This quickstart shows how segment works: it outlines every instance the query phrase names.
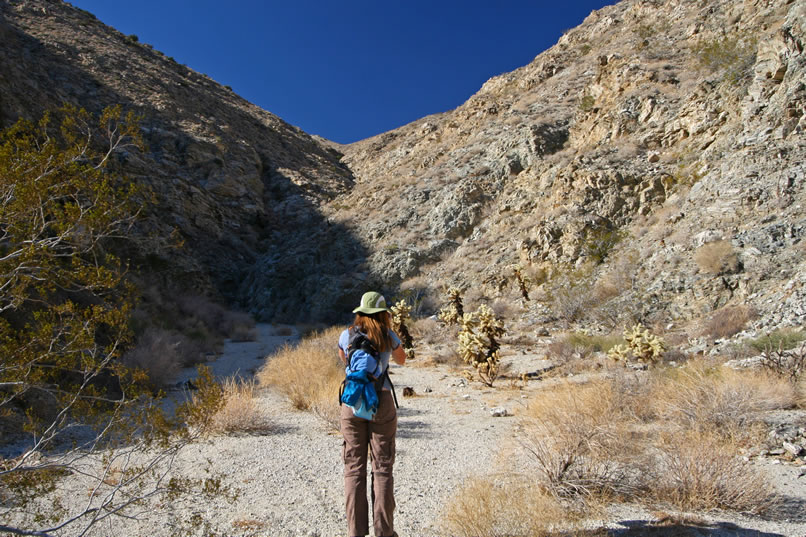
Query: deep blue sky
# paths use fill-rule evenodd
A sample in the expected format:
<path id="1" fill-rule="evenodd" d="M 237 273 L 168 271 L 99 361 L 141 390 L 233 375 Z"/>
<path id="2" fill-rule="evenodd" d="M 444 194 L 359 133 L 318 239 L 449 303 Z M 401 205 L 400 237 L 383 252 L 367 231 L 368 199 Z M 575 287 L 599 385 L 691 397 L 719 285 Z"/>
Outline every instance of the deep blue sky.
<path id="1" fill-rule="evenodd" d="M 575 27 L 592 11 L 616 0 L 344 0 L 338 1 L 315 0 L 142 0 L 127 2 L 115 0 L 69 0 L 74 5 L 88 11 L 125 34 L 134 34 L 160 51 L 234 89 L 240 95 L 310 133 L 346 144 L 389 130 L 430 114 L 454 109 L 476 92 L 487 79 L 529 63 L 537 54 L 554 44 L 566 29 Z"/>

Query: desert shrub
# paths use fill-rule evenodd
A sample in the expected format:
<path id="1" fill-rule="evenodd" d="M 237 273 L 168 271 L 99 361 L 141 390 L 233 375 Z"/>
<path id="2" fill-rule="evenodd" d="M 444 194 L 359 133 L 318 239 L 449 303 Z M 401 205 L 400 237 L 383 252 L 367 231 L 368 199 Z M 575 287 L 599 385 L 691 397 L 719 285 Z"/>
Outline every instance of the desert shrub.
<path id="1" fill-rule="evenodd" d="M 551 310 L 560 318 L 568 322 L 572 322 L 581 319 L 593 308 L 597 305 L 597 300 L 590 291 L 592 284 L 592 265 L 584 265 L 578 268 L 560 267 L 553 273 L 551 278 L 546 282 L 545 289 Z"/>
<path id="2" fill-rule="evenodd" d="M 737 38 L 725 37 L 723 38 L 700 42 L 695 46 L 693 51 L 702 69 L 712 72 L 721 72 L 724 80 L 732 84 L 736 85 L 752 76 L 752 68 L 755 62 L 756 52 L 756 44 L 754 40 L 744 41 Z"/>
<path id="3" fill-rule="evenodd" d="M 757 352 L 774 349 L 781 350 L 788 350 L 793 348 L 806 339 L 806 333 L 803 329 L 783 328 L 774 331 L 761 337 L 746 342 L 746 345 Z"/>
<path id="4" fill-rule="evenodd" d="M 642 487 L 640 455 L 630 427 L 632 420 L 626 400 L 618 387 L 612 381 L 600 381 L 584 385 L 566 383 L 540 393 L 529 402 L 521 442 L 534 464 L 542 485 L 552 494 L 561 498 L 577 497 L 588 498 L 607 496 L 631 496 Z"/>
<path id="5" fill-rule="evenodd" d="M 254 319 L 246 312 L 226 311 L 222 323 L 222 329 L 225 336 L 234 341 L 255 341 L 257 337 L 257 333 Z"/>
<path id="6" fill-rule="evenodd" d="M 710 365 L 702 361 L 693 361 L 680 368 L 658 372 L 655 377 L 651 404 L 655 413 L 661 418 L 691 430 L 719 432 L 728 437 L 740 434 L 742 428 L 753 421 L 757 412 L 792 407 L 795 395 L 793 387 L 785 380 L 757 372 L 738 371 L 717 365 Z"/>
<path id="7" fill-rule="evenodd" d="M 608 352 L 608 357 L 615 360 L 624 361 L 637 360 L 646 363 L 658 362 L 666 349 L 666 346 L 662 339 L 654 335 L 647 329 L 640 324 L 636 324 L 630 329 L 624 329 L 623 337 L 626 343 L 613 346 Z"/>
<path id="8" fill-rule="evenodd" d="M 722 509 L 751 514 L 762 514 L 770 510 L 775 504 L 774 490 L 759 471 L 740 457 L 738 448 L 731 442 L 715 434 L 702 431 L 690 431 L 683 433 L 667 434 L 658 442 L 659 456 L 657 463 L 661 471 L 652 489 L 657 500 L 685 510 L 707 510 Z"/>
<path id="9" fill-rule="evenodd" d="M 578 104 L 579 109 L 583 112 L 588 112 L 594 109 L 595 103 L 595 98 L 590 95 L 584 95 L 579 99 Z"/>
<path id="10" fill-rule="evenodd" d="M 562 339 L 576 348 L 581 348 L 586 349 L 588 353 L 593 352 L 607 352 L 613 347 L 623 342 L 623 337 L 618 334 L 606 334 L 602 335 L 596 334 L 590 334 L 583 332 L 572 332 L 562 336 Z"/>
<path id="11" fill-rule="evenodd" d="M 615 229 L 597 228 L 588 230 L 582 244 L 582 253 L 595 264 L 601 264 L 615 247 L 619 243 L 625 239 L 628 235 L 626 231 Z"/>
<path id="12" fill-rule="evenodd" d="M 755 317 L 755 313 L 752 307 L 745 305 L 740 305 L 736 306 L 727 306 L 713 312 L 706 321 L 703 328 L 703 334 L 713 339 L 721 339 L 728 338 L 742 331 L 746 327 L 748 322 Z"/>
<path id="13" fill-rule="evenodd" d="M 574 510 L 562 505 L 557 499 L 532 484 L 528 476 L 517 476 L 514 478 L 497 480 L 492 477 L 479 477 L 468 479 L 455 493 L 442 512 L 441 525 L 445 533 L 459 537 L 486 537 L 533 536 L 544 535 L 558 528 L 572 528 L 578 519 L 578 514 Z"/>
<path id="14" fill-rule="evenodd" d="M 444 341 L 446 333 L 439 321 L 433 318 L 421 318 L 415 320 L 412 324 L 411 331 L 413 335 L 418 341 L 428 345 L 434 345 Z"/>
<path id="15" fill-rule="evenodd" d="M 223 404 L 213 417 L 211 428 L 212 432 L 223 433 L 261 433 L 269 431 L 271 426 L 265 414 L 260 408 L 255 396 L 256 384 L 254 380 L 246 380 L 235 377 L 231 377 L 224 380 L 222 384 L 223 392 Z"/>
<path id="16" fill-rule="evenodd" d="M 202 363 L 205 359 L 202 347 L 181 333 L 152 327 L 147 329 L 136 341 L 135 345 L 122 356 L 121 361 L 127 367 L 144 371 L 153 387 L 162 388 L 167 387 L 183 368 Z"/>
<path id="17" fill-rule="evenodd" d="M 458 336 L 459 344 L 459 353 L 465 362 L 475 368 L 480 380 L 488 386 L 492 386 L 499 373 L 499 363 L 500 357 L 499 352 L 500 344 L 498 340 L 505 334 L 504 324 L 488 306 L 482 305 L 474 312 L 465 314 L 461 320 L 460 328 Z"/>
<path id="18" fill-rule="evenodd" d="M 706 244 L 698 248 L 694 255 L 696 263 L 703 272 L 710 274 L 717 275 L 725 273 L 732 273 L 737 271 L 739 267 L 739 262 L 736 254 L 730 241 L 722 240 Z"/>
<path id="19" fill-rule="evenodd" d="M 191 323 L 195 319 L 201 323 L 201 331 L 206 330 L 219 336 L 241 341 L 252 341 L 256 336 L 254 321 L 248 313 L 231 311 L 203 296 L 183 294 L 176 298 L 176 303 L 181 314 Z"/>
<path id="20" fill-rule="evenodd" d="M 338 426 L 339 406 L 337 402 L 339 387 L 345 376 L 344 366 L 338 357 L 336 346 L 343 327 L 334 327 L 308 336 L 295 345 L 286 344 L 279 351 L 269 358 L 267 364 L 256 374 L 260 385 L 274 386 L 287 396 L 294 408 L 311 411 L 333 426 Z"/>
<path id="21" fill-rule="evenodd" d="M 294 330 L 289 326 L 275 326 L 272 332 L 274 336 L 291 336 L 294 334 Z"/>
<path id="22" fill-rule="evenodd" d="M 593 353 L 606 351 L 623 341 L 620 335 L 587 335 L 583 333 L 567 333 L 560 335 L 552 340 L 546 348 L 546 357 L 552 361 L 556 367 L 547 374 L 551 376 L 574 374 L 597 369 L 603 367 L 603 361 L 594 356 Z"/>
<path id="23" fill-rule="evenodd" d="M 411 313 L 412 317 L 417 318 L 435 312 L 438 302 L 435 291 L 430 287 L 429 282 L 424 276 L 418 276 L 409 279 L 401 283 L 399 291 L 394 301 L 404 300 L 412 308 Z"/>

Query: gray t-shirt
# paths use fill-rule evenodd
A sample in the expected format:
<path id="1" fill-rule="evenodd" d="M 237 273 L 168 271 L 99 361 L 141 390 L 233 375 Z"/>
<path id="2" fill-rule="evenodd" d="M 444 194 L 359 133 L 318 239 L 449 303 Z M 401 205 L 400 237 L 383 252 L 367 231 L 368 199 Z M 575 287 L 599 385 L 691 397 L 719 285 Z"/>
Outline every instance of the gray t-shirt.
<path id="1" fill-rule="evenodd" d="M 341 334 L 339 339 L 338 346 L 346 355 L 348 354 L 347 347 L 349 343 L 349 329 L 345 329 Z M 380 352 L 379 360 L 382 372 L 388 368 L 392 353 L 390 349 L 390 351 Z M 392 350 L 400 346 L 401 342 L 398 336 L 391 330 L 388 332 L 392 339 Z M 388 378 L 384 382 L 384 390 L 391 391 L 391 385 Z M 349 368 L 346 368 L 345 373 L 350 373 Z"/>

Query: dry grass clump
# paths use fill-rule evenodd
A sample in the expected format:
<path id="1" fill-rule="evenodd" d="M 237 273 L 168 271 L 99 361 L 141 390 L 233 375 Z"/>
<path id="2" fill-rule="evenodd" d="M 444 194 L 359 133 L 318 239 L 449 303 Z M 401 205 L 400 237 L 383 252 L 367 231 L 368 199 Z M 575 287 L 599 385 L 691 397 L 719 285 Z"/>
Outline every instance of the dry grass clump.
<path id="1" fill-rule="evenodd" d="M 529 481 L 528 476 L 519 476 L 514 479 L 504 480 L 497 480 L 491 477 L 469 479 L 459 489 L 443 511 L 441 524 L 445 533 L 459 537 L 488 537 L 533 536 L 546 535 L 558 529 L 572 529 L 579 518 L 575 511 L 564 506 L 555 498 Z"/>
<path id="2" fill-rule="evenodd" d="M 704 324 L 703 331 L 703 335 L 712 339 L 723 339 L 728 338 L 744 330 L 750 320 L 755 318 L 756 314 L 752 307 L 745 305 L 739 305 L 735 306 L 727 306 L 717 310 L 712 313 Z"/>
<path id="3" fill-rule="evenodd" d="M 213 418 L 211 428 L 212 432 L 225 433 L 242 433 L 255 434 L 269 431 L 271 426 L 265 414 L 261 411 L 255 398 L 256 384 L 255 380 L 246 380 L 235 377 L 231 377 L 224 380 L 222 384 L 224 402 Z"/>
<path id="4" fill-rule="evenodd" d="M 653 494 L 658 501 L 670 504 L 682 509 L 704 511 L 716 509 L 722 509 L 751 514 L 761 514 L 771 509 L 775 504 L 774 492 L 759 471 L 738 456 L 738 448 L 728 440 L 715 434 L 701 431 L 689 431 L 665 435 L 658 445 L 660 455 L 657 464 L 660 470 L 659 477 L 653 488 Z"/>
<path id="5" fill-rule="evenodd" d="M 735 272 L 739 266 L 738 256 L 736 254 L 730 241 L 725 240 L 721 240 L 705 244 L 697 249 L 694 256 L 696 263 L 703 272 L 715 275 Z"/>
<path id="6" fill-rule="evenodd" d="M 526 413 L 528 426 L 522 440 L 523 445 L 534 463 L 543 485 L 549 493 L 560 498 L 582 497 L 587 499 L 606 496 L 630 497 L 641 487 L 641 467 L 634 464 L 640 456 L 632 426 L 633 419 L 628 409 L 629 398 L 611 381 L 598 381 L 584 385 L 565 383 L 539 394 L 530 404 Z"/>
<path id="7" fill-rule="evenodd" d="M 627 375 L 580 385 L 567 382 L 541 392 L 529 403 L 520 438 L 525 454 L 533 464 L 539 489 L 564 504 L 585 505 L 621 500 L 638 501 L 650 508 L 669 506 L 690 510 L 726 509 L 746 513 L 759 514 L 774 508 L 774 491 L 761 475 L 740 457 L 740 448 L 749 441 L 760 441 L 759 411 L 789 407 L 794 402 L 794 389 L 790 383 L 766 374 L 740 372 L 694 361 L 681 369 L 653 372 L 649 376 Z"/>
<path id="8" fill-rule="evenodd" d="M 670 370 L 659 374 L 655 379 L 652 391 L 651 406 L 658 417 L 688 429 L 701 431 L 716 430 L 727 436 L 733 436 L 742 432 L 748 423 L 754 421 L 756 412 L 792 407 L 795 401 L 794 387 L 785 380 L 759 371 L 737 371 L 717 365 L 711 365 L 701 361 L 692 361 L 682 368 Z"/>
<path id="9" fill-rule="evenodd" d="M 338 357 L 337 342 L 344 327 L 333 327 L 324 331 L 315 333 L 294 345 L 285 344 L 258 373 L 257 377 L 260 384 L 274 386 L 287 396 L 294 407 L 300 410 L 310 410 L 330 424 L 338 427 L 339 406 L 338 400 L 339 387 L 345 376 L 344 367 Z"/>

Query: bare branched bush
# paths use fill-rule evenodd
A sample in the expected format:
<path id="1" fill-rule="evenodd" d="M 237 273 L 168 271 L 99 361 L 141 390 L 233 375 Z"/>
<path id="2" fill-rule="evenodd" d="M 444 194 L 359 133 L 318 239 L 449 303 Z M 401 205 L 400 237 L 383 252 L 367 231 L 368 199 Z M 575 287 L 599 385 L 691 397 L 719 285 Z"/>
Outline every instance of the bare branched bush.
<path id="1" fill-rule="evenodd" d="M 774 490 L 759 471 L 739 456 L 738 448 L 730 442 L 715 434 L 701 431 L 690 432 L 665 435 L 658 445 L 660 454 L 658 464 L 661 471 L 652 489 L 653 493 L 660 502 L 668 503 L 680 509 L 693 510 L 706 510 L 723 509 L 752 514 L 763 514 L 775 506 Z"/>
<path id="2" fill-rule="evenodd" d="M 442 527 L 447 534 L 459 537 L 489 537 L 534 536 L 545 535 L 559 528 L 571 530 L 579 519 L 579 512 L 561 504 L 557 499 L 531 483 L 528 476 L 516 476 L 507 480 L 496 480 L 492 477 L 469 479 L 459 488 L 442 513 Z"/>
<path id="3" fill-rule="evenodd" d="M 231 377 L 224 380 L 222 384 L 223 392 L 223 405 L 213 417 L 211 428 L 212 432 L 223 433 L 244 433 L 253 434 L 264 433 L 271 430 L 271 425 L 264 411 L 259 408 L 255 392 L 257 388 L 255 381 Z"/>
<path id="4" fill-rule="evenodd" d="M 333 426 L 338 427 L 339 406 L 337 402 L 339 387 L 345 376 L 344 366 L 338 358 L 336 344 L 344 327 L 335 327 L 316 333 L 293 345 L 286 344 L 274 355 L 268 358 L 268 363 L 256 374 L 260 385 L 274 386 L 287 396 L 294 407 L 301 410 L 309 410 Z"/>
<path id="5" fill-rule="evenodd" d="M 775 349 L 769 348 L 762 353 L 762 364 L 764 368 L 777 376 L 787 379 L 795 386 L 801 377 L 806 373 L 806 343 L 802 343 L 799 348 L 784 350 L 782 345 Z"/>
<path id="6" fill-rule="evenodd" d="M 599 303 L 591 292 L 592 284 L 592 266 L 584 266 L 576 269 L 569 268 L 555 272 L 545 285 L 545 289 L 549 303 L 553 312 L 560 318 L 568 322 L 572 322 L 581 319 L 593 308 Z"/>

